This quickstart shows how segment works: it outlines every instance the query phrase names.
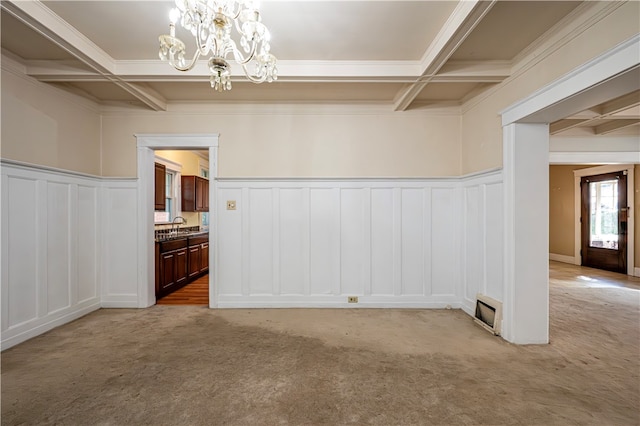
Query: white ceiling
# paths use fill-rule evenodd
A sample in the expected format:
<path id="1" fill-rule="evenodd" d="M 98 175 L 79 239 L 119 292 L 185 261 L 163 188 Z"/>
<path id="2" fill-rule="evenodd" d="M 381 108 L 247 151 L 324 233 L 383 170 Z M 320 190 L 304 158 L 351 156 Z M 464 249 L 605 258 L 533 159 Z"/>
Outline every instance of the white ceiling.
<path id="1" fill-rule="evenodd" d="M 163 110 L 173 102 L 186 102 L 359 103 L 381 104 L 398 111 L 423 107 L 458 105 L 509 77 L 515 64 L 535 47 L 542 36 L 560 29 L 585 3 L 578 1 L 453 1 L 263 0 L 261 10 L 262 19 L 272 34 L 272 51 L 278 58 L 279 80 L 258 85 L 245 81 L 238 69 L 233 69 L 233 90 L 219 94 L 210 89 L 205 61 L 189 73 L 180 73 L 158 59 L 158 35 L 168 33 L 168 13 L 174 1 L 1 1 L 1 53 L 23 64 L 28 75 L 104 104 L 125 103 L 155 110 Z M 639 134 L 640 95 L 636 92 L 609 105 L 601 105 L 552 125 L 551 133 L 612 134 L 617 132 Z M 177 35 L 187 42 L 191 37 L 179 31 Z"/>

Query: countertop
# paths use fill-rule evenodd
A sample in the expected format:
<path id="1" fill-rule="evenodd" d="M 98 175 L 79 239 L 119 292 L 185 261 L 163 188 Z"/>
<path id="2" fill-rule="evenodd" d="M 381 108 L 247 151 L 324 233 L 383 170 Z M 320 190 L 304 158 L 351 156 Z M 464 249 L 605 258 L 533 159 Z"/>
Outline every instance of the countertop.
<path id="1" fill-rule="evenodd" d="M 185 239 L 189 237 L 199 236 L 204 235 L 208 235 L 209 231 L 207 230 L 203 230 L 199 231 L 178 231 L 177 233 L 164 235 L 155 238 L 155 242 L 162 242 L 176 240 L 184 238 Z"/>

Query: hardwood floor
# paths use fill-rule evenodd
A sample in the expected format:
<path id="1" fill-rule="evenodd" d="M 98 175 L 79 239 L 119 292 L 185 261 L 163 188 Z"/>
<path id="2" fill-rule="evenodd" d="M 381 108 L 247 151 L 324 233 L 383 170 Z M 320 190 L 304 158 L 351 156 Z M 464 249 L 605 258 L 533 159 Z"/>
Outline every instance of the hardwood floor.
<path id="1" fill-rule="evenodd" d="M 159 305 L 209 305 L 209 276 L 207 274 L 200 277 L 191 283 L 180 289 L 164 297 L 156 302 Z"/>

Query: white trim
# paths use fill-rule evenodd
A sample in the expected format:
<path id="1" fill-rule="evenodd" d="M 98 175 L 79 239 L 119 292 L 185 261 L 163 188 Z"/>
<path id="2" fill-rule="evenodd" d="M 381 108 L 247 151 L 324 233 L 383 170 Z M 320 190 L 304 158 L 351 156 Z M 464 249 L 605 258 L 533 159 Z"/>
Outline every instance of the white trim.
<path id="1" fill-rule="evenodd" d="M 640 152 L 610 152 L 550 152 L 549 157 L 549 164 L 601 164 L 636 163 L 640 163 Z"/>
<path id="2" fill-rule="evenodd" d="M 634 276 L 636 277 L 640 277 L 640 268 L 636 268 L 638 267 L 634 268 Z"/>
<path id="3" fill-rule="evenodd" d="M 84 316 L 101 308 L 100 302 L 95 301 L 94 303 L 63 315 L 22 332 L 7 338 L 3 337 L 11 331 L 7 330 L 3 332 L 2 346 L 1 349 L 3 351 L 55 328 Z"/>
<path id="4" fill-rule="evenodd" d="M 581 212 L 581 194 L 580 183 L 581 177 L 623 171 L 627 170 L 627 204 L 631 211 L 628 216 L 627 225 L 627 275 L 634 275 L 635 265 L 635 213 L 633 209 L 635 206 L 635 191 L 634 187 L 635 181 L 634 174 L 635 166 L 632 164 L 621 164 L 619 165 L 605 165 L 582 169 L 574 170 L 574 232 L 575 236 L 574 241 L 574 254 L 576 261 L 575 265 L 581 265 L 581 226 L 580 222 Z"/>
<path id="5" fill-rule="evenodd" d="M 575 95 L 582 92 L 586 93 L 586 89 L 596 87 L 616 76 L 637 66 L 640 62 L 640 34 L 632 37 L 592 60 L 582 65 L 546 86 L 534 92 L 525 98 L 500 111 L 503 126 L 530 118 L 535 114 L 539 114 L 551 107 L 562 107 L 564 103 L 575 100 Z M 537 117 L 532 121 L 543 122 L 549 122 L 554 120 Z M 609 98 L 616 95 L 609 92 Z M 630 77 L 636 81 L 635 74 Z"/>
<path id="6" fill-rule="evenodd" d="M 552 253 L 549 253 L 549 260 L 554 261 L 571 264 L 577 265 L 580 263 L 576 263 L 576 259 L 575 256 L 570 256 Z"/>
<path id="7" fill-rule="evenodd" d="M 411 309 L 459 309 L 463 306 L 455 296 L 442 296 L 440 301 L 434 301 L 433 298 L 428 299 L 417 296 L 358 296 L 358 303 L 348 303 L 345 295 L 271 296 L 237 296 L 221 295 L 218 303 L 217 308 L 298 308 L 302 305 L 306 308 L 378 308 Z"/>
<path id="8" fill-rule="evenodd" d="M 138 234 L 138 294 L 137 307 L 143 308 L 155 305 L 155 285 L 154 276 L 155 272 L 153 207 L 154 185 L 153 163 L 155 158 L 154 149 L 208 149 L 210 158 L 210 181 L 214 183 L 209 185 L 210 212 L 215 209 L 216 191 L 215 179 L 217 175 L 217 154 L 219 133 L 210 134 L 134 134 L 137 140 L 138 200 L 137 208 L 139 229 Z M 215 285 L 217 273 L 217 247 L 216 228 L 210 219 L 209 232 L 210 249 L 209 254 L 209 265 L 213 265 L 214 274 L 209 273 L 209 291 L 210 307 L 215 307 Z"/>

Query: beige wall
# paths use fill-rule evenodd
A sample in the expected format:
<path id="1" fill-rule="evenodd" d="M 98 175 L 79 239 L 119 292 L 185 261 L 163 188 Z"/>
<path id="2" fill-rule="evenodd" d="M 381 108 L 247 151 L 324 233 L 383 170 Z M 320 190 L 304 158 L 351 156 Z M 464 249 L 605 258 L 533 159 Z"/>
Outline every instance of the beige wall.
<path id="1" fill-rule="evenodd" d="M 18 76 L 3 69 L 2 74 L 1 94 L 2 122 L 1 138 L 2 142 L 2 158 L 101 176 L 100 139 L 100 115 L 90 103 L 30 79 Z"/>
<path id="2" fill-rule="evenodd" d="M 244 110 L 236 105 L 233 113 L 225 113 L 225 109 L 158 113 L 109 113 L 103 117 L 103 171 L 105 176 L 136 176 L 136 133 L 220 133 L 218 175 L 222 177 L 409 177 L 454 176 L 460 174 L 460 116 L 456 113 L 437 115 L 421 112 L 395 112 L 381 108 L 374 111 L 351 112 L 343 106 L 335 107 L 335 112 L 324 109 L 320 112 L 306 106 L 278 107 L 289 112 L 271 112 L 263 106 L 258 114 L 248 105 Z"/>
<path id="3" fill-rule="evenodd" d="M 462 147 L 461 170 L 463 174 L 502 166 L 502 137 L 501 118 L 499 112 L 517 101 L 522 99 L 588 61 L 640 32 L 640 2 L 631 1 L 622 5 L 607 16 L 582 32 L 576 37 L 536 64 L 520 75 L 501 84 L 487 96 L 478 103 L 479 98 L 470 100 L 463 108 L 462 125 Z"/>
<path id="4" fill-rule="evenodd" d="M 578 167 L 571 165 L 553 165 L 549 167 L 549 253 L 574 257 L 575 231 L 575 201 L 574 178 L 573 170 L 584 166 Z"/>

